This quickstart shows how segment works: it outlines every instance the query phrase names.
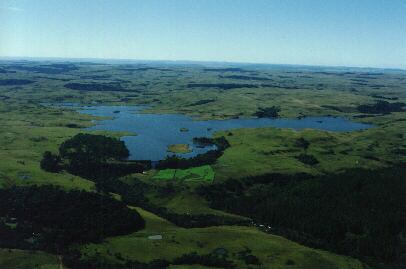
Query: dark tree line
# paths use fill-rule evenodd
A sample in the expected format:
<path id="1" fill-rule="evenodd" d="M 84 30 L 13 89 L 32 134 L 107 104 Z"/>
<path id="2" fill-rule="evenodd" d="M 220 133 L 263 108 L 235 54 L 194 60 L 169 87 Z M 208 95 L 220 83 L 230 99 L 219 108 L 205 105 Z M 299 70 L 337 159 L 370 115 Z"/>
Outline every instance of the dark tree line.
<path id="1" fill-rule="evenodd" d="M 53 154 L 49 151 L 45 151 L 47 152 L 44 152 L 43 157 L 40 163 L 41 170 L 42 169 L 46 171 L 56 173 L 60 171 L 61 171 L 62 167 L 62 163 L 61 165 L 62 160 L 59 155 Z"/>
<path id="2" fill-rule="evenodd" d="M 252 76 L 240 75 L 227 75 L 225 76 L 218 76 L 221 78 L 232 79 L 245 80 L 262 81 L 272 81 L 272 79 L 263 77 Z"/>
<path id="3" fill-rule="evenodd" d="M 129 209 L 126 204 L 110 197 L 90 192 L 74 190 L 68 192 L 53 186 L 32 186 L 28 187 L 13 187 L 9 189 L 0 189 L 0 247 L 31 249 L 41 249 L 53 252 L 59 252 L 73 243 L 96 242 L 106 237 L 131 233 L 144 228 L 145 224 L 141 216 L 134 210 Z"/>
<path id="4" fill-rule="evenodd" d="M 218 88 L 222 90 L 226 90 L 240 88 L 258 88 L 258 85 L 251 84 L 233 83 L 191 83 L 187 84 L 188 89 L 189 88 Z"/>
<path id="5" fill-rule="evenodd" d="M 126 161 L 126 159 L 130 154 L 123 141 L 113 138 L 101 135 L 83 134 L 81 133 L 67 140 L 60 145 L 59 150 L 59 156 L 50 152 L 45 152 L 41 164 L 41 168 L 50 172 L 57 172 L 64 169 L 70 173 L 76 175 L 95 181 L 104 180 L 108 178 L 115 178 L 132 173 L 141 172 L 149 168 L 149 164 L 146 163 Z"/>
<path id="6" fill-rule="evenodd" d="M 234 263 L 223 256 L 217 255 L 215 253 L 211 253 L 204 255 L 200 255 L 195 252 L 191 252 L 183 255 L 177 258 L 175 258 L 171 264 L 178 265 L 203 265 L 203 266 L 219 268 L 230 269 L 235 268 L 235 264 Z"/>
<path id="7" fill-rule="evenodd" d="M 204 99 L 197 101 L 189 105 L 191 106 L 195 106 L 207 104 L 213 102 L 215 102 L 215 99 Z"/>
<path id="8" fill-rule="evenodd" d="M 376 104 L 359 105 L 357 108 L 359 112 L 371 114 L 388 114 L 392 112 L 399 112 L 406 111 L 406 105 L 405 103 L 397 102 L 392 103 L 385 101 L 380 100 L 375 103 Z"/>
<path id="9" fill-rule="evenodd" d="M 237 68 L 232 67 L 228 68 L 204 68 L 203 71 L 208 72 L 243 72 L 241 73 L 248 72 L 252 72 L 249 70 L 245 70 L 241 68 Z"/>
<path id="10" fill-rule="evenodd" d="M 0 82 L 0 86 L 6 86 L 23 85 L 30 84 L 35 82 L 35 81 L 24 79 L 1 79 Z"/>
<path id="11" fill-rule="evenodd" d="M 79 67 L 73 64 L 64 64 L 60 63 L 62 64 L 53 64 L 41 65 L 31 66 L 20 64 L 16 64 L 10 65 L 7 67 L 13 69 L 17 70 L 26 71 L 37 73 L 50 74 L 61 74 L 67 72 L 73 71 L 79 69 Z"/>
<path id="12" fill-rule="evenodd" d="M 396 261 L 399 257 L 401 249 L 400 242 L 400 236 L 406 232 L 406 165 L 399 165 L 395 167 L 373 171 L 357 169 L 340 174 L 315 177 L 307 175 L 284 176 L 280 175 L 270 175 L 239 180 L 231 179 L 223 183 L 201 186 L 198 193 L 207 199 L 212 207 L 252 218 L 258 223 L 269 225 L 274 228 L 273 232 L 278 231 L 290 238 L 308 245 L 322 247 L 337 252 L 362 258 L 368 256 L 387 261 Z"/>
<path id="13" fill-rule="evenodd" d="M 319 162 L 316 157 L 313 156 L 313 155 L 302 153 L 296 157 L 299 161 L 305 164 L 313 166 L 319 163 Z"/>
<path id="14" fill-rule="evenodd" d="M 131 92 L 131 90 L 126 89 L 122 87 L 120 83 L 68 83 L 63 86 L 69 89 L 83 91 L 114 91 L 127 92 L 127 91 Z"/>
<path id="15" fill-rule="evenodd" d="M 273 106 L 271 107 L 263 108 L 259 108 L 258 111 L 253 114 L 253 116 L 255 116 L 259 118 L 275 118 L 279 117 L 280 107 Z"/>
<path id="16" fill-rule="evenodd" d="M 231 269 L 235 268 L 235 264 L 225 256 L 218 255 L 215 253 L 204 254 L 202 255 L 195 252 L 188 253 L 176 258 L 171 261 L 160 259 L 152 260 L 149 264 L 126 258 L 120 257 L 121 263 L 114 262 L 110 259 L 101 256 L 86 258 L 84 258 L 78 250 L 69 250 L 63 256 L 63 263 L 71 268 L 80 269 L 98 269 L 102 268 L 121 269 L 164 269 L 168 268 L 172 265 L 189 265 L 193 268 L 192 266 L 201 265 L 213 268 L 220 268 Z M 259 264 L 257 263 L 246 263 L 249 264 Z M 257 258 L 253 255 L 249 255 L 253 257 Z"/>

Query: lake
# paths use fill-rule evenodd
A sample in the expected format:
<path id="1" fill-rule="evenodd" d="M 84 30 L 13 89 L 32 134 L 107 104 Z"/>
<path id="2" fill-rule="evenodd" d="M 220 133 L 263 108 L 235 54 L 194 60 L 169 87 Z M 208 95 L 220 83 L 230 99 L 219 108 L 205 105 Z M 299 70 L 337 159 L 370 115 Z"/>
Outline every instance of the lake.
<path id="1" fill-rule="evenodd" d="M 173 153 L 166 152 L 168 145 L 175 144 L 188 144 L 192 151 L 189 153 L 175 155 L 189 158 L 208 151 L 216 146 L 202 147 L 193 144 L 193 137 L 210 137 L 217 131 L 241 128 L 253 128 L 266 127 L 289 128 L 297 130 L 308 128 L 338 132 L 346 132 L 364 129 L 372 127 L 372 125 L 354 122 L 344 118 L 338 117 L 307 117 L 300 119 L 246 118 L 222 120 L 196 120 L 188 116 L 176 114 L 149 114 L 139 113 L 144 107 L 132 106 L 83 106 L 78 108 L 80 113 L 98 116 L 110 117 L 110 119 L 97 121 L 89 130 L 123 131 L 136 133 L 136 136 L 125 136 L 120 139 L 125 142 L 129 150 L 131 160 L 147 160 L 158 161 Z"/>

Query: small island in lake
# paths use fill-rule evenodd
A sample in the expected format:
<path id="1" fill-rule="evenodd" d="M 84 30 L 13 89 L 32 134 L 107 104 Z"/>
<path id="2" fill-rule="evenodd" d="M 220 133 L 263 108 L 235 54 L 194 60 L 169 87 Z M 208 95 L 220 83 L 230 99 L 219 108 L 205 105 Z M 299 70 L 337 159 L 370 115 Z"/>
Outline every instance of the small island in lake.
<path id="1" fill-rule="evenodd" d="M 176 153 L 188 153 L 192 152 L 192 150 L 188 144 L 170 144 L 172 145 L 168 145 L 167 151 L 169 152 Z"/>

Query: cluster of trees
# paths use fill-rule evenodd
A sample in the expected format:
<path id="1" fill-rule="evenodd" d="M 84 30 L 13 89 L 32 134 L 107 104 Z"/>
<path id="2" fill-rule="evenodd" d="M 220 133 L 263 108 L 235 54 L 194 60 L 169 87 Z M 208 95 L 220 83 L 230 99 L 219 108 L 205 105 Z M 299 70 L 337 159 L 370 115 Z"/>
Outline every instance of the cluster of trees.
<path id="1" fill-rule="evenodd" d="M 234 89 L 239 88 L 258 88 L 258 85 L 251 84 L 233 83 L 191 83 L 187 84 L 188 89 L 189 88 L 218 88 L 224 90 Z"/>
<path id="2" fill-rule="evenodd" d="M 299 161 L 305 164 L 313 166 L 319 163 L 319 162 L 316 157 L 313 156 L 313 155 L 302 153 L 296 157 Z"/>
<path id="3" fill-rule="evenodd" d="M 150 166 L 145 163 L 125 161 L 129 157 L 129 152 L 124 143 L 118 139 L 101 135 L 85 134 L 80 133 L 62 143 L 59 148 L 59 155 L 53 154 L 49 151 L 45 152 L 40 164 L 42 169 L 51 172 L 57 172 L 64 169 L 70 173 L 76 175 L 95 181 L 104 180 L 107 178 L 114 178 L 128 174 L 137 172 L 141 172 Z"/>
<path id="4" fill-rule="evenodd" d="M 65 87 L 73 90 L 86 91 L 131 91 L 124 88 L 118 83 L 68 83 L 63 86 Z"/>
<path id="5" fill-rule="evenodd" d="M 300 89 L 300 87 L 296 86 L 291 86 L 291 84 L 288 85 L 279 83 L 280 84 L 275 84 L 275 83 L 273 84 L 263 84 L 260 86 L 265 87 L 273 88 L 288 89 Z"/>
<path id="6" fill-rule="evenodd" d="M 194 138 L 193 142 L 199 146 L 205 147 L 206 146 L 213 145 L 217 146 L 215 150 L 211 150 L 205 153 L 196 156 L 191 158 L 184 158 L 176 156 L 168 156 L 166 159 L 159 161 L 156 167 L 158 169 L 165 169 L 169 168 L 176 169 L 183 169 L 205 165 L 215 163 L 218 158 L 223 154 L 224 150 L 230 146 L 229 142 L 228 142 L 224 136 L 216 138 L 208 138 L 204 137 Z"/>
<path id="7" fill-rule="evenodd" d="M 318 159 L 314 156 L 306 153 L 310 145 L 310 142 L 304 138 L 302 137 L 301 137 L 297 139 L 296 138 L 295 145 L 296 146 L 303 149 L 305 151 L 296 157 L 299 161 L 307 165 L 313 166 L 319 163 Z"/>
<path id="8" fill-rule="evenodd" d="M 145 224 L 141 216 L 134 210 L 129 209 L 126 204 L 110 197 L 90 192 L 74 190 L 68 192 L 53 186 L 31 186 L 29 187 L 13 187 L 9 189 L 0 189 L 0 246 L 10 248 L 41 249 L 53 252 L 60 252 L 68 246 L 74 243 L 95 242 L 109 236 L 128 234 L 144 228 Z"/>
<path id="9" fill-rule="evenodd" d="M 46 151 L 45 153 L 44 151 L 43 157 L 40 163 L 40 167 L 44 170 L 49 172 L 56 173 L 62 170 L 62 161 L 59 155 L 52 154 L 50 151 Z"/>
<path id="10" fill-rule="evenodd" d="M 35 81 L 24 79 L 1 79 L 0 82 L 0 86 L 6 86 L 23 85 L 30 84 L 35 82 Z"/>
<path id="11" fill-rule="evenodd" d="M 137 68 L 131 67 L 127 67 L 129 68 L 119 68 L 116 70 L 127 71 L 134 71 L 132 72 L 141 71 L 147 71 L 151 70 L 162 71 L 175 71 L 177 70 L 166 68 L 150 67 L 141 67 Z"/>
<path id="12" fill-rule="evenodd" d="M 183 255 L 177 258 L 175 258 L 171 264 L 178 265 L 201 265 L 209 267 L 222 268 L 227 269 L 231 269 L 235 268 L 235 264 L 231 261 L 227 260 L 225 256 L 217 255 L 215 253 L 211 253 L 204 255 L 200 255 L 195 252 L 191 252 Z"/>
<path id="13" fill-rule="evenodd" d="M 212 102 L 216 102 L 215 101 L 214 99 L 203 99 L 198 101 L 197 101 L 191 104 L 190 105 L 190 106 L 194 106 L 207 104 Z"/>
<path id="14" fill-rule="evenodd" d="M 363 105 L 359 105 L 357 108 L 359 112 L 371 114 L 388 114 L 392 112 L 399 112 L 406 111 L 406 104 L 401 102 L 396 102 L 392 103 L 385 101 L 380 100 L 373 104 Z"/>
<path id="15" fill-rule="evenodd" d="M 169 267 L 170 263 L 165 260 L 154 260 L 148 263 L 141 262 L 121 257 L 119 254 L 117 255 L 120 259 L 120 263 L 116 262 L 110 257 L 104 257 L 100 255 L 96 256 L 88 257 L 83 257 L 81 252 L 75 249 L 69 249 L 63 253 L 62 260 L 64 265 L 69 268 L 82 269 L 98 269 L 102 268 L 121 269 L 165 269 Z"/>
<path id="16" fill-rule="evenodd" d="M 72 64 L 65 64 L 61 63 L 59 64 L 50 64 L 44 65 L 28 66 L 24 64 L 17 64 L 9 65 L 8 67 L 16 70 L 27 71 L 36 73 L 51 74 L 61 74 L 67 72 L 68 72 L 80 69 L 76 65 Z"/>
<path id="17" fill-rule="evenodd" d="M 231 179 L 223 183 L 201 186 L 197 192 L 207 199 L 212 207 L 252 218 L 255 222 L 273 227 L 272 232 L 279 232 L 292 239 L 308 245 L 325 248 L 337 252 L 362 258 L 368 256 L 387 261 L 396 261 L 399 257 L 401 248 L 400 243 L 400 236 L 406 232 L 406 221 L 405 217 L 406 207 L 406 166 L 402 164 L 395 167 L 371 171 L 359 169 L 351 170 L 341 174 L 321 176 L 300 175 L 286 176 L 274 174 L 237 180 Z"/>
<path id="18" fill-rule="evenodd" d="M 116 269 L 164 269 L 168 268 L 172 265 L 189 265 L 193 266 L 200 265 L 212 268 L 220 268 L 231 269 L 235 268 L 235 264 L 226 257 L 212 253 L 202 255 L 195 252 L 188 253 L 176 258 L 172 261 L 164 260 L 160 259 L 154 260 L 148 263 L 145 263 L 121 257 L 121 255 L 116 255 L 121 262 L 120 263 L 114 262 L 110 259 L 100 256 L 96 256 L 88 258 L 84 258 L 78 250 L 69 250 L 63 256 L 63 263 L 70 268 L 83 269 L 115 268 Z"/>
<path id="19" fill-rule="evenodd" d="M 241 68 L 237 68 L 231 67 L 229 68 L 204 68 L 203 71 L 208 72 L 252 72 L 249 70 L 245 70 Z"/>
<path id="20" fill-rule="evenodd" d="M 388 100 L 397 100 L 400 98 L 398 97 L 392 97 L 384 96 L 376 94 L 372 94 L 371 96 L 375 98 L 383 99 Z"/>
<path id="21" fill-rule="evenodd" d="M 0 74 L 12 73 L 16 73 L 16 71 L 10 71 L 3 68 L 0 68 Z"/>
<path id="22" fill-rule="evenodd" d="M 252 254 L 252 250 L 246 247 L 245 248 L 243 251 L 238 252 L 237 256 L 238 258 L 238 259 L 242 260 L 248 265 L 261 265 L 261 264 L 260 260 L 256 256 Z"/>
<path id="23" fill-rule="evenodd" d="M 295 146 L 296 146 L 305 150 L 306 151 L 310 145 L 310 142 L 304 138 L 302 137 L 298 138 L 295 142 Z"/>
<path id="24" fill-rule="evenodd" d="M 158 215 L 181 227 L 188 228 L 200 228 L 212 226 L 237 225 L 250 225 L 250 220 L 246 219 L 224 216 L 225 215 L 203 214 L 182 214 L 170 212 L 165 208 L 161 207 L 157 207 L 150 204 L 144 206 L 145 209 Z"/>
<path id="25" fill-rule="evenodd" d="M 280 107 L 274 106 L 270 107 L 264 108 L 259 108 L 258 111 L 253 114 L 253 116 L 255 116 L 259 118 L 275 118 L 279 117 L 279 112 L 281 111 Z"/>
<path id="26" fill-rule="evenodd" d="M 264 81 L 272 81 L 272 79 L 263 77 L 250 76 L 242 75 L 229 75 L 225 76 L 220 76 L 220 78 L 236 79 L 241 80 L 247 80 Z"/>
<path id="27" fill-rule="evenodd" d="M 224 136 L 221 137 L 214 138 L 202 137 L 197 137 L 193 138 L 193 143 L 196 145 L 203 147 L 214 145 L 220 150 L 223 151 L 231 145 L 229 143 Z"/>

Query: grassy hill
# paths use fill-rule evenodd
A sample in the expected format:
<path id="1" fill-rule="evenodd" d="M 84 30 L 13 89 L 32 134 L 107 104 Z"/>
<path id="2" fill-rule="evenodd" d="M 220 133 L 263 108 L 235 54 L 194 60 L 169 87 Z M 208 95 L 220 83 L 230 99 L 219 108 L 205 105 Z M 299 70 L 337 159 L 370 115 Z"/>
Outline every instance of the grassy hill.
<path id="1" fill-rule="evenodd" d="M 252 227 L 228 226 L 188 229 L 180 228 L 161 218 L 137 207 L 138 212 L 146 219 L 146 229 L 129 235 L 109 238 L 99 244 L 88 244 L 80 247 L 83 257 L 90 259 L 96 255 L 114 263 L 123 262 L 116 257 L 121 257 L 144 262 L 149 262 L 155 259 L 166 259 L 170 261 L 183 254 L 195 251 L 200 254 L 207 254 L 219 248 L 226 250 L 230 260 L 234 261 L 238 268 L 246 268 L 246 264 L 237 255 L 248 248 L 263 264 L 252 268 L 286 268 L 333 269 L 338 268 L 359 269 L 363 268 L 360 262 L 351 258 L 305 247 L 281 237 L 264 233 Z M 162 240 L 152 240 L 147 238 L 154 235 L 162 235 Z M 170 268 L 192 268 L 184 266 Z"/>
<path id="2" fill-rule="evenodd" d="M 61 269 L 59 260 L 57 256 L 43 252 L 39 251 L 34 251 L 11 249 L 0 249 L 0 268 L 7 269 Z"/>

